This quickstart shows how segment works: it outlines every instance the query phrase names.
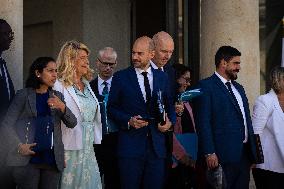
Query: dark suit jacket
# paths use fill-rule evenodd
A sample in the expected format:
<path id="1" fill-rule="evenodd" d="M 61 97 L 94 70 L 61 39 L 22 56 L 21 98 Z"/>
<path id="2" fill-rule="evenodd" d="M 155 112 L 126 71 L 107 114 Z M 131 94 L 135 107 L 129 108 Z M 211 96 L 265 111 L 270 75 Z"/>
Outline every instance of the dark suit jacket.
<path id="1" fill-rule="evenodd" d="M 175 121 L 175 113 L 173 103 L 169 100 L 171 99 L 168 87 L 168 79 L 166 74 L 161 71 L 152 69 L 153 75 L 153 87 L 152 96 L 150 104 L 150 108 L 148 108 L 145 102 L 140 88 L 135 70 L 132 66 L 128 68 L 118 72 L 114 75 L 110 92 L 108 104 L 108 114 L 112 119 L 120 128 L 119 134 L 118 151 L 118 155 L 121 157 L 144 157 L 146 151 L 147 135 L 150 128 L 150 131 L 153 143 L 154 149 L 158 156 L 164 158 L 166 155 L 165 134 L 160 132 L 157 127 L 158 123 L 158 119 L 151 122 L 148 126 L 138 129 L 130 128 L 128 131 L 128 122 L 132 116 L 140 115 L 143 117 L 151 117 L 158 118 L 156 104 L 157 100 L 157 92 L 161 89 L 166 109 L 166 111 L 170 120 L 174 125 Z"/>
<path id="2" fill-rule="evenodd" d="M 221 163 L 226 163 L 237 162 L 240 160 L 243 148 L 244 125 L 242 115 L 239 109 L 236 105 L 231 95 L 226 87 L 215 73 L 212 76 L 200 81 L 198 88 L 201 88 L 203 94 L 195 100 L 196 116 L 196 123 L 200 145 L 199 148 L 202 156 L 207 154 L 216 153 Z M 243 87 L 234 80 L 232 83 L 240 94 L 242 99 L 245 113 L 248 131 L 248 142 L 251 148 L 252 161 L 255 159 L 255 145 L 253 137 L 253 131 L 250 114 L 248 101 Z"/>
<path id="3" fill-rule="evenodd" d="M 107 127 L 109 128 L 109 132 L 114 132 L 118 131 L 118 129 L 117 127 L 110 118 L 107 118 L 108 124 L 108 126 L 106 126 L 106 115 L 105 106 L 103 102 L 105 97 L 104 96 L 99 94 L 98 85 L 98 77 L 96 77 L 92 82 L 91 80 L 90 85 L 99 102 L 100 106 L 101 113 L 102 131 L 103 137 L 106 133 L 107 135 Z"/>
<path id="4" fill-rule="evenodd" d="M 174 98 L 176 97 L 176 93 L 178 86 L 177 87 L 176 77 L 176 73 L 174 68 L 168 63 L 164 66 L 164 72 L 167 73 L 169 81 L 169 87 L 171 95 L 173 98 L 173 103 L 176 99 Z"/>
<path id="5" fill-rule="evenodd" d="M 9 96 L 6 84 L 6 79 L 4 75 L 4 73 L 2 73 L 2 77 L 0 74 L 0 125 L 1 123 L 2 122 L 7 111 L 11 101 L 15 93 L 13 83 L 8 72 L 7 67 L 6 68 L 8 79 L 8 80 L 10 87 L 10 92 L 11 98 L 9 101 Z M 1 58 L 0 59 L 0 64 L 1 68 L 3 63 L 6 66 L 6 65 L 5 61 Z"/>
<path id="6" fill-rule="evenodd" d="M 6 116 L 2 124 L 1 131 L 0 130 L 1 137 L 1 141 L 3 141 L 8 150 L 7 165 L 10 166 L 25 166 L 30 161 L 30 156 L 21 156 L 17 151 L 19 143 L 25 143 L 25 141 L 21 141 L 16 132 L 15 123 L 19 120 L 36 117 L 37 116 L 36 103 L 36 94 L 34 89 L 29 88 L 25 88 L 18 91 L 13 100 L 9 108 Z M 62 140 L 61 126 L 61 119 L 69 128 L 75 127 L 77 123 L 76 117 L 74 115 L 66 105 L 66 110 L 64 114 L 58 109 L 51 109 L 51 116 L 53 117 L 54 129 L 54 151 L 57 168 L 61 171 L 63 171 L 64 165 L 64 148 Z M 64 97 L 60 92 L 56 91 L 50 91 L 50 96 L 53 92 L 57 96 L 64 102 Z M 3 150 L 3 143 L 1 142 L 1 150 Z"/>

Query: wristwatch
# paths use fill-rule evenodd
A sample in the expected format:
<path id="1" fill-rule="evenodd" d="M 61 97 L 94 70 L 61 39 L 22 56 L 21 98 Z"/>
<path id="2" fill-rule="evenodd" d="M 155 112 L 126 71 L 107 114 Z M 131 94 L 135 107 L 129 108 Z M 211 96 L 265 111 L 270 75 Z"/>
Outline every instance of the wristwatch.
<path id="1" fill-rule="evenodd" d="M 206 158 L 210 156 L 211 155 L 215 154 L 216 153 L 212 153 L 210 154 L 206 154 L 205 156 Z"/>

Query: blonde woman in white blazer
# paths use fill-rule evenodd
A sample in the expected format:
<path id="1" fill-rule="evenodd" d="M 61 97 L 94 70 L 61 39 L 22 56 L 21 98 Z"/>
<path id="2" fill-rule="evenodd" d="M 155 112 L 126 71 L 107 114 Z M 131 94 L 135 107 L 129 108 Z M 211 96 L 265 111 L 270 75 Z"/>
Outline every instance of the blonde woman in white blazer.
<path id="1" fill-rule="evenodd" d="M 77 125 L 72 129 L 67 128 L 63 123 L 62 126 L 62 138 L 64 146 L 65 154 L 66 167 L 64 170 L 61 183 L 61 189 L 81 188 L 88 189 L 98 189 L 102 188 L 101 180 L 97 162 L 93 148 L 93 143 L 100 144 L 102 137 L 102 132 L 101 117 L 98 100 L 92 90 L 87 79 L 90 72 L 92 71 L 89 67 L 89 59 L 88 61 L 89 50 L 86 45 L 76 41 L 69 41 L 64 44 L 57 58 L 58 70 L 58 79 L 54 86 L 54 90 L 60 91 L 64 96 L 66 102 L 66 106 L 73 112 L 77 119 Z"/>
<path id="2" fill-rule="evenodd" d="M 254 107 L 252 119 L 252 122 L 255 134 L 259 134 L 261 140 L 264 156 L 264 163 L 256 165 L 256 169 L 253 169 L 253 173 L 257 189 L 267 188 L 272 189 L 284 188 L 284 67 L 277 67 L 272 70 L 271 75 L 272 88 L 270 92 L 257 98 Z"/>

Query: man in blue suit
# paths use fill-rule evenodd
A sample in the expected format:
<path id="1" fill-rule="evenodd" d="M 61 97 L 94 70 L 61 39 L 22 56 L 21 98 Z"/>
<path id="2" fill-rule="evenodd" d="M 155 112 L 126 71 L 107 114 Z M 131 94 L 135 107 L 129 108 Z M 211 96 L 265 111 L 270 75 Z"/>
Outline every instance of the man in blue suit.
<path id="1" fill-rule="evenodd" d="M 168 88 L 168 79 L 166 74 L 162 71 L 153 69 L 150 65 L 150 61 L 154 55 L 154 45 L 152 39 L 144 36 L 136 40 L 132 49 L 132 60 L 133 66 L 114 74 L 108 102 L 108 110 L 109 116 L 119 127 L 118 148 L 119 164 L 121 183 L 122 189 L 138 189 L 142 187 L 149 189 L 160 189 L 164 187 L 165 177 L 165 163 L 166 153 L 165 134 L 171 127 L 175 120 L 175 115 L 173 103 L 171 101 L 170 94 Z M 167 113 L 164 124 L 161 123 L 160 116 L 157 106 L 158 99 L 162 99 L 162 105 Z"/>
<path id="2" fill-rule="evenodd" d="M 109 91 L 111 86 L 113 74 L 115 69 L 117 65 L 117 52 L 113 48 L 109 47 L 105 47 L 99 51 L 95 65 L 98 72 L 98 76 L 94 80 L 89 83 L 98 100 L 100 104 L 103 136 L 102 139 L 101 144 L 95 144 L 94 146 L 95 152 L 101 175 L 103 177 L 105 189 L 120 189 L 118 168 L 117 149 L 117 145 L 118 129 L 116 125 L 107 117 L 106 112 L 106 104 L 108 100 Z"/>
<path id="3" fill-rule="evenodd" d="M 255 146 L 248 102 L 244 89 L 240 84 L 236 82 L 238 72 L 240 71 L 240 58 L 241 54 L 237 49 L 230 46 L 221 46 L 216 53 L 215 58 L 216 71 L 211 77 L 204 79 L 199 82 L 199 87 L 203 90 L 203 95 L 196 100 L 196 124 L 198 129 L 199 145 L 200 153 L 205 159 L 208 169 L 215 169 L 219 164 L 222 166 L 227 184 L 228 189 L 249 189 L 250 172 L 250 168 L 255 159 Z"/>
<path id="4" fill-rule="evenodd" d="M 155 47 L 155 54 L 153 58 L 151 59 L 150 63 L 153 68 L 161 70 L 168 74 L 169 81 L 169 85 L 170 91 L 173 97 L 176 95 L 176 89 L 177 89 L 175 77 L 175 71 L 171 64 L 169 63 L 168 63 L 171 58 L 174 51 L 174 43 L 173 39 L 167 32 L 161 31 L 157 33 L 152 37 Z"/>

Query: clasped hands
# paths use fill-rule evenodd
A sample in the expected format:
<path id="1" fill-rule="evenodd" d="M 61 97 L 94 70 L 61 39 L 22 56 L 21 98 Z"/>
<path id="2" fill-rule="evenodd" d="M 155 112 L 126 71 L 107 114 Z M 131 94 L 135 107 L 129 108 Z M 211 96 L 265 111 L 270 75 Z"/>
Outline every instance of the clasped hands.
<path id="1" fill-rule="evenodd" d="M 142 128 L 143 127 L 148 126 L 149 122 L 145 120 L 143 120 L 143 118 L 139 115 L 131 117 L 128 123 L 128 124 L 136 129 Z M 158 128 L 160 132 L 164 132 L 168 131 L 171 127 L 172 124 L 168 118 L 166 114 L 166 123 L 164 125 L 158 124 Z"/>

